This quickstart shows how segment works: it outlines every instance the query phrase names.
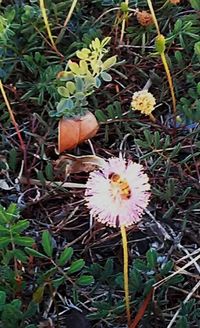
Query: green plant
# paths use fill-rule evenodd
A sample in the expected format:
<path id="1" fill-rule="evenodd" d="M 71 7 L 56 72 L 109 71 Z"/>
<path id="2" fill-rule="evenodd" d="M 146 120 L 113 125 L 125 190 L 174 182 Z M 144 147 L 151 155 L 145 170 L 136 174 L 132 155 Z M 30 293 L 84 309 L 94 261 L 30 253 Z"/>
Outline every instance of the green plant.
<path id="1" fill-rule="evenodd" d="M 25 235 L 24 231 L 29 227 L 29 221 L 20 219 L 20 211 L 13 202 L 6 210 L 0 205 L 0 327 L 9 328 L 13 328 L 13 319 L 15 322 L 15 328 L 27 327 L 31 328 L 35 327 L 34 325 L 26 326 L 25 323 L 27 319 L 32 320 L 38 309 L 37 304 L 41 303 L 45 294 L 49 292 L 51 296 L 62 284 L 70 285 L 69 292 L 71 295 L 71 285 L 72 287 L 75 303 L 77 300 L 79 287 L 86 287 L 94 282 L 93 276 L 87 273 L 84 259 L 71 260 L 73 253 L 73 248 L 67 247 L 54 256 L 53 239 L 48 231 L 44 231 L 42 235 L 42 244 L 43 252 L 30 247 L 35 244 L 34 239 Z M 30 260 L 33 261 L 33 258 L 37 258 L 37 265 L 42 266 L 41 264 L 45 261 L 45 267 L 37 272 L 37 279 L 35 283 L 34 291 L 30 299 L 29 305 L 23 303 L 23 298 L 17 299 L 16 296 L 22 294 L 27 288 L 27 284 L 25 272 L 29 272 Z"/>
<path id="2" fill-rule="evenodd" d="M 168 276 L 173 269 L 174 264 L 171 260 L 167 260 L 167 258 L 159 255 L 157 251 L 150 247 L 146 254 L 144 260 L 139 259 L 135 259 L 129 269 L 129 290 L 131 297 L 130 302 L 131 308 L 134 312 L 150 292 L 157 281 Z M 95 279 L 98 283 L 96 285 L 96 292 L 103 285 L 107 294 L 102 296 L 102 297 L 98 302 L 96 301 L 92 304 L 98 310 L 87 316 L 92 320 L 105 318 L 111 320 L 123 313 L 125 307 L 121 299 L 115 301 L 113 296 L 118 288 L 123 288 L 124 281 L 123 274 L 119 272 L 116 273 L 114 264 L 112 259 L 108 259 L 104 266 L 94 263 L 89 270 L 92 275 L 94 275 Z M 176 275 L 170 279 L 167 283 L 160 288 L 157 296 L 158 302 L 157 307 L 162 306 L 161 300 L 168 287 L 171 286 L 176 285 L 182 282 L 184 278 L 180 275 Z M 144 325 L 145 323 L 145 316 L 144 318 Z M 151 308 L 152 312 L 153 308 Z"/>
<path id="3" fill-rule="evenodd" d="M 103 61 L 103 58 L 108 51 L 105 47 L 108 43 L 110 41 L 110 37 L 106 37 L 101 41 L 97 38 L 91 42 L 88 48 L 84 48 L 75 52 L 79 59 L 79 63 L 68 61 L 67 68 L 66 70 L 59 73 L 58 76 L 59 81 L 61 82 L 58 88 L 58 92 L 61 97 L 61 99 L 57 105 L 57 111 L 51 111 L 49 116 L 56 117 L 64 117 L 82 116 L 86 112 L 88 104 L 87 97 L 93 93 L 95 89 L 101 86 L 102 81 L 110 82 L 112 79 L 111 75 L 106 72 L 116 63 L 116 56 L 113 56 Z"/>
<path id="4" fill-rule="evenodd" d="M 70 283 L 75 294 L 77 294 L 77 290 L 78 286 L 84 287 L 89 285 L 93 283 L 94 281 L 93 277 L 90 275 L 79 273 L 85 266 L 85 261 L 82 259 L 71 261 L 73 254 L 73 250 L 71 247 L 67 247 L 58 255 L 54 257 L 53 250 L 53 239 L 48 231 L 44 231 L 42 235 L 42 244 L 43 252 L 40 252 L 34 249 L 27 247 L 25 249 L 28 254 L 34 257 L 41 259 L 46 262 L 46 266 L 48 269 L 43 272 L 38 272 L 37 284 L 37 288 L 33 296 L 33 300 L 37 303 L 42 302 L 45 289 L 48 285 L 50 291 L 57 289 L 63 284 L 67 282 Z M 74 275 L 79 277 L 73 278 Z M 86 268 L 84 271 L 87 272 Z"/>

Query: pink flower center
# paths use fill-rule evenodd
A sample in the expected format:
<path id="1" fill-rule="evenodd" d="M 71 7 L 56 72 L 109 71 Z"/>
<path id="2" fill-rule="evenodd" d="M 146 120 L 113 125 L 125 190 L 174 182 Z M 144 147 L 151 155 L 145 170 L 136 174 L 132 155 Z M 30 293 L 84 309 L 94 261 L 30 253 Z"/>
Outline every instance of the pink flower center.
<path id="1" fill-rule="evenodd" d="M 109 176 L 111 189 L 111 193 L 115 201 L 117 199 L 115 198 L 120 198 L 122 200 L 128 200 L 131 196 L 131 190 L 129 185 L 126 179 L 122 178 L 119 174 L 115 173 L 111 173 Z"/>

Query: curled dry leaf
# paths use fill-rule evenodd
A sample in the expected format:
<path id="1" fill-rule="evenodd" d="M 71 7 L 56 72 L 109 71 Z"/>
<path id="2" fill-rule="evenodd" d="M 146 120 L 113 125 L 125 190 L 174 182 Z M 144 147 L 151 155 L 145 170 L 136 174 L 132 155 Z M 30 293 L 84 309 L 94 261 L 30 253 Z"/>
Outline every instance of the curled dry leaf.
<path id="1" fill-rule="evenodd" d="M 85 172 L 90 172 L 100 167 L 105 163 L 104 159 L 94 155 L 80 156 L 74 156 L 70 154 L 62 155 L 59 159 L 54 162 L 55 163 L 55 167 L 54 168 L 56 173 L 59 174 L 63 174 L 67 176 L 74 173 Z"/>
<path id="2" fill-rule="evenodd" d="M 95 117 L 89 110 L 84 116 L 72 118 L 67 118 L 63 117 L 59 122 L 58 131 L 58 151 L 59 155 L 63 151 L 75 148 L 77 145 L 83 142 L 88 139 L 90 139 L 95 136 L 99 128 L 99 125 Z"/>

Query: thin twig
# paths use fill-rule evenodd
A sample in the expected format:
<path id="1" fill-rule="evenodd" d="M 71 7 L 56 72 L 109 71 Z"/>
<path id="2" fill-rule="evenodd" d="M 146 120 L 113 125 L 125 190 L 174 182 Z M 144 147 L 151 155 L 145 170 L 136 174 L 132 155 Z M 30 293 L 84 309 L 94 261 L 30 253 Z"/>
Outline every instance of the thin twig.
<path id="1" fill-rule="evenodd" d="M 186 304 L 195 292 L 197 290 L 200 288 L 200 281 L 198 281 L 196 285 L 195 285 L 191 291 L 187 296 L 183 302 L 183 304 Z M 178 315 L 181 309 L 181 306 L 176 312 L 168 325 L 167 328 L 171 328 L 174 322 L 175 322 Z"/>

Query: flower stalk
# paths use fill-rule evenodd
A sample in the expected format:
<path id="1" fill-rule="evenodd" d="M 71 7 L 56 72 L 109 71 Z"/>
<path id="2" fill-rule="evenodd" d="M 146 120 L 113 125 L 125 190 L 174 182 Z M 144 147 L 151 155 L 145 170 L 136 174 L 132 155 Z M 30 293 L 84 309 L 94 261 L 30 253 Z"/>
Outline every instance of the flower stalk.
<path id="1" fill-rule="evenodd" d="M 129 282 L 128 273 L 128 255 L 127 238 L 125 225 L 121 225 L 121 232 L 123 249 L 123 253 L 124 271 L 124 285 L 125 299 L 126 309 L 128 328 L 131 322 L 130 308 L 129 297 L 129 285 L 128 280 Z"/>
<path id="2" fill-rule="evenodd" d="M 158 52 L 161 58 L 166 74 L 172 99 L 173 111 L 175 115 L 176 113 L 176 101 L 173 83 L 169 67 L 166 59 L 165 50 L 165 38 L 160 32 L 160 31 L 158 23 L 151 0 L 147 0 L 148 5 L 152 16 L 153 21 L 157 31 L 156 45 L 156 49 Z"/>
<path id="3" fill-rule="evenodd" d="M 51 43 L 52 47 L 58 55 L 62 57 L 62 56 L 58 50 L 53 39 L 51 31 L 49 24 L 48 19 L 46 12 L 46 9 L 44 4 L 44 0 L 39 0 L 40 8 L 44 22 L 48 35 L 49 39 Z"/>
<path id="4" fill-rule="evenodd" d="M 125 2 L 121 4 L 121 9 L 124 13 L 123 14 L 124 17 L 122 21 L 121 33 L 120 38 L 120 45 L 123 41 L 123 40 L 125 29 L 126 21 L 128 17 L 128 10 L 129 0 L 125 0 Z"/>
<path id="5" fill-rule="evenodd" d="M 11 120 L 15 128 L 18 138 L 20 142 L 21 149 L 24 153 L 26 148 L 20 132 L 19 129 L 18 125 L 16 121 L 12 110 L 6 94 L 4 88 L 4 87 L 1 80 L 0 81 L 0 89 L 4 100 L 8 110 L 10 117 Z"/>

